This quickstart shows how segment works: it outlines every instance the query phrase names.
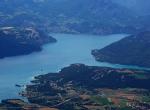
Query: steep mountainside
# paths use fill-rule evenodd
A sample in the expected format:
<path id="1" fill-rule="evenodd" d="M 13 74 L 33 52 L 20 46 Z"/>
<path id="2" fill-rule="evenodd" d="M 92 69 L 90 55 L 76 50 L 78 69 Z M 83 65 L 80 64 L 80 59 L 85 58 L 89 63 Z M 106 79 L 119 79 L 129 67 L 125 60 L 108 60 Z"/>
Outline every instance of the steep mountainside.
<path id="1" fill-rule="evenodd" d="M 23 26 L 27 27 L 30 26 L 37 27 L 41 29 L 45 29 L 52 32 L 58 32 L 79 33 L 104 34 L 119 33 L 131 33 L 143 30 L 145 29 L 145 25 L 140 20 L 148 17 L 140 17 L 133 12 L 129 9 L 128 8 L 110 0 L 18 0 L 1 0 L 0 3 L 0 18 L 3 20 L 0 22 L 0 26 Z"/>
<path id="2" fill-rule="evenodd" d="M 150 33 L 148 30 L 147 32 L 143 32 L 136 35 L 133 35 L 125 38 L 104 48 L 100 50 L 93 50 L 92 53 L 95 56 L 96 60 L 101 61 L 113 63 L 123 64 L 132 65 L 136 65 L 146 67 L 150 67 Z"/>
<path id="3" fill-rule="evenodd" d="M 11 56 L 21 55 L 24 54 L 28 54 L 35 51 L 39 51 L 41 50 L 41 46 L 46 43 L 50 42 L 54 42 L 57 41 L 53 38 L 43 33 L 42 31 L 36 30 L 32 28 L 22 28 L 20 29 L 12 27 L 4 27 L 0 29 L 0 58 Z"/>
<path id="4" fill-rule="evenodd" d="M 150 6 L 149 8 L 150 4 L 150 1 L 148 0 L 113 0 L 114 2 L 119 3 L 119 4 L 124 6 L 130 9 L 133 9 L 131 10 L 138 14 L 145 15 L 149 15 L 150 13 L 149 14 Z"/>

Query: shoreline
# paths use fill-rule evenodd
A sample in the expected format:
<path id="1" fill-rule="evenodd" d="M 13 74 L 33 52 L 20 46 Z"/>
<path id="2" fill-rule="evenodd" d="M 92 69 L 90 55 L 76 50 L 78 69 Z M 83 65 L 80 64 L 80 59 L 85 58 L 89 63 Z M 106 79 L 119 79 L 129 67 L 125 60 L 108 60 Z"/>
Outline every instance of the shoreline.
<path id="1" fill-rule="evenodd" d="M 52 68 L 50 64 L 49 66 L 50 69 L 47 69 L 47 67 L 45 68 L 46 67 L 42 68 L 47 71 L 43 73 L 42 71 L 42 74 L 48 74 L 47 73 L 51 72 L 51 70 L 55 72 L 59 72 L 61 68 L 68 66 L 70 66 L 68 65 L 73 63 L 68 62 L 70 63 L 68 64 L 65 63 L 64 65 L 64 63 L 60 64 L 60 62 L 58 62 L 60 65 L 57 67 L 53 69 L 53 66 L 55 65 L 52 65 Z M 40 75 L 42 75 L 38 73 L 36 73 L 35 74 L 30 76 L 31 77 L 27 77 L 27 80 L 29 84 L 31 80 L 30 78 L 32 77 L 32 78 L 37 76 Z M 94 64 L 92 61 L 92 63 L 90 62 L 86 65 L 91 65 L 96 64 L 96 66 L 100 65 L 104 65 L 102 64 L 100 64 L 100 63 L 95 61 L 94 58 L 91 60 L 94 60 Z M 99 44 L 101 44 L 100 40 L 102 39 L 99 37 L 94 37 L 99 39 L 96 39 L 97 45 L 100 46 L 102 46 Z M 43 55 L 41 58 L 41 55 L 39 60 L 40 62 L 42 57 L 43 59 Z M 92 43 L 91 39 L 88 40 L 91 40 L 87 43 L 88 45 L 91 41 Z M 24 56 L 22 60 L 21 58 L 21 62 L 24 61 Z M 59 51 L 57 50 L 53 52 L 56 52 L 54 55 Z M 62 36 L 57 36 L 60 37 L 62 40 L 63 36 Z M 58 71 L 54 71 L 56 70 L 56 68 L 58 68 Z M 50 54 L 51 53 L 46 53 L 46 55 Z M 75 62 L 74 60 L 72 61 L 70 62 L 72 62 L 76 63 Z M 112 64 L 113 66 L 113 67 L 117 65 Z M 115 36 L 116 35 L 112 36 L 114 39 Z M 93 41 L 95 45 L 95 40 L 93 40 Z M 106 66 L 107 65 L 108 67 L 108 64 L 104 64 Z M 74 38 L 77 36 L 72 36 Z M 56 48 L 56 46 L 55 44 L 54 46 L 55 46 L 54 48 Z M 108 38 L 109 41 L 109 39 L 107 36 L 106 39 Z M 63 45 L 59 45 L 60 47 Z M 94 46 L 94 48 L 96 47 L 98 46 Z M 19 72 L 17 74 L 21 72 L 19 70 Z M 25 74 L 27 73 L 23 73 L 21 74 Z M 40 71 L 40 67 L 39 70 L 38 72 Z M 90 39 L 92 37 L 91 35 Z M 103 39 L 105 37 L 104 35 Z M 58 43 L 60 42 L 55 43 L 57 44 Z M 45 45 L 44 45 L 44 46 L 48 47 Z M 53 46 L 52 44 L 52 46 L 49 47 L 52 47 Z M 63 67 L 58 67 L 60 66 L 61 66 Z M 75 44 L 70 44 L 73 45 Z M 47 57 L 50 58 L 52 57 Z M 29 61 L 31 60 L 30 58 Z M 83 62 L 85 61 L 80 61 Z M 110 37 L 110 41 L 111 39 Z M 65 43 L 67 43 L 66 41 Z M 75 48 L 77 48 L 76 46 Z M 58 49 L 60 49 L 59 47 Z M 83 50 L 82 52 L 84 52 Z M 47 61 L 46 59 L 45 61 Z M 43 66 L 45 66 L 44 64 Z M 55 39 L 55 36 L 54 37 Z M 87 37 L 88 39 L 88 36 Z M 82 45 L 82 42 L 81 43 Z M 108 45 L 108 42 L 107 43 Z M 51 63 L 51 60 L 50 61 Z M 20 62 L 19 63 L 20 65 Z M 118 65 L 117 66 L 118 68 Z"/>

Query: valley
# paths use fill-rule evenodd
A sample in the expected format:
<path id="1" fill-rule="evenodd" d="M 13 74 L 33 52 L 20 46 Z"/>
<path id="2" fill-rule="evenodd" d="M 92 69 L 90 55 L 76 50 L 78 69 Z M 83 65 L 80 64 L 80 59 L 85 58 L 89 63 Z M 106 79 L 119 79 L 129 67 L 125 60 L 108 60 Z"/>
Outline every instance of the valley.
<path id="1" fill-rule="evenodd" d="M 59 0 L 0 0 L 0 110 L 150 110 L 150 47 L 150 15 L 149 11 L 150 1 L 130 0 Z"/>

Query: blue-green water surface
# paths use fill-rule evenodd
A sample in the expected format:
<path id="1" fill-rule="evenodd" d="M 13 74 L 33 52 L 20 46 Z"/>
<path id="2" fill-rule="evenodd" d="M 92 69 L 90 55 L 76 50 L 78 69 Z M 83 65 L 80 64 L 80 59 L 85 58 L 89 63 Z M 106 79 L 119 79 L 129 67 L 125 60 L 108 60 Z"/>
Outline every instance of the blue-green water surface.
<path id="1" fill-rule="evenodd" d="M 115 64 L 103 63 L 95 61 L 95 60 L 91 54 L 91 50 L 94 49 L 99 49 L 104 47 L 112 43 L 121 39 L 127 35 L 123 34 L 118 34 L 106 36 L 85 35 L 81 35 L 61 34 L 52 34 L 52 36 L 56 38 L 58 41 L 57 43 L 49 44 L 43 46 L 43 50 L 41 52 L 33 53 L 29 55 L 13 57 L 8 58 L 0 59 L 0 101 L 1 99 L 14 98 L 20 98 L 18 94 L 20 90 L 19 88 L 15 87 L 15 84 L 25 84 L 29 83 L 33 76 L 50 72 L 56 72 L 60 70 L 60 69 L 73 63 L 83 63 L 87 65 L 96 66 L 104 66 L 122 68 L 122 67 L 137 68 L 137 67 L 128 66 L 124 66 Z"/>

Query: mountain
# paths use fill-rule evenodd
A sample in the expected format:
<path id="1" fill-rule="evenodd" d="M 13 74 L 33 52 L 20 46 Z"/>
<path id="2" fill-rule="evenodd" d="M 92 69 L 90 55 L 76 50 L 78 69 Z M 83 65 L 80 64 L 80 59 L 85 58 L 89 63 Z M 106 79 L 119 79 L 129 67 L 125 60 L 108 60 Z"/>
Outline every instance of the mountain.
<path id="1" fill-rule="evenodd" d="M 138 34 L 134 35 L 132 35 L 123 39 L 108 46 L 100 50 L 93 50 L 92 53 L 95 57 L 97 61 L 107 62 L 121 64 L 130 65 L 134 65 L 146 67 L 150 67 L 150 32 L 148 31 L 144 32 L 142 32 Z"/>
<path id="2" fill-rule="evenodd" d="M 149 14 L 150 6 L 149 8 L 150 2 L 149 0 L 114 0 L 114 2 L 115 2 L 130 9 L 133 9 L 131 10 L 140 15 L 149 15 L 150 13 Z"/>
<path id="3" fill-rule="evenodd" d="M 7 26 L 28 27 L 30 26 L 46 30 L 50 32 L 54 32 L 73 33 L 79 33 L 100 34 L 125 33 L 134 33 L 143 30 L 143 28 L 147 27 L 141 21 L 141 19 L 146 19 L 147 15 L 142 16 L 137 14 L 133 11 L 125 6 L 122 5 L 111 0 L 18 0 L 1 0 L 0 3 L 0 18 L 3 20 L 0 22 L 0 26 Z"/>
<path id="4" fill-rule="evenodd" d="M 43 32 L 42 31 L 31 28 L 23 28 L 7 27 L 2 27 L 4 28 L 0 28 L 0 58 L 2 58 L 12 56 L 20 55 L 24 54 L 28 54 L 35 51 L 39 51 L 41 50 L 41 46 L 46 43 L 53 42 L 57 41 L 53 38 L 47 35 Z"/>

